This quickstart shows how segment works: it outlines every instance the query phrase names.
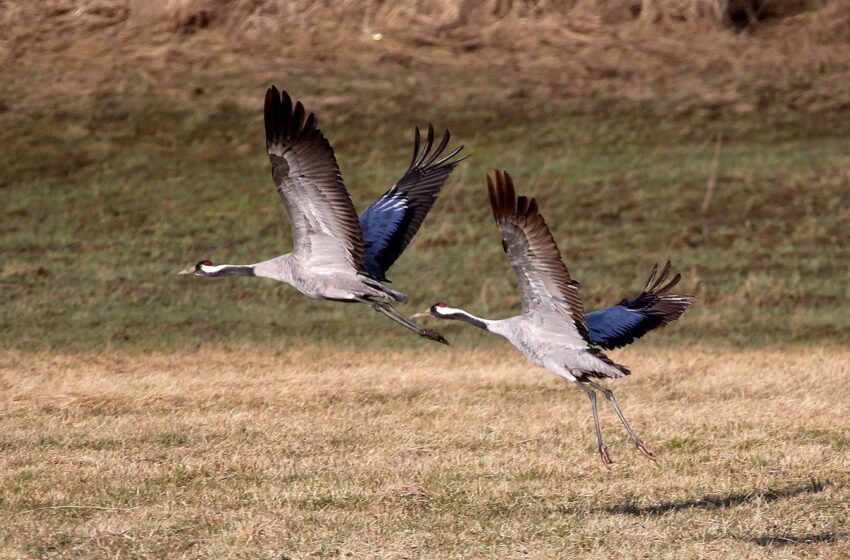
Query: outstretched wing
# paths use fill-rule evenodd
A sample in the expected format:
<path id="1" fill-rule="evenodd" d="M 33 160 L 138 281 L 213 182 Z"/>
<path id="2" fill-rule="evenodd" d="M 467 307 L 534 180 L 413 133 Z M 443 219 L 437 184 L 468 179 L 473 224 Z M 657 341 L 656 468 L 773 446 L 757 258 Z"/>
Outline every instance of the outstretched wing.
<path id="1" fill-rule="evenodd" d="M 670 272 L 671 265 L 668 261 L 659 275 L 657 263 L 653 268 L 645 287 L 640 294 L 631 299 L 624 299 L 615 305 L 587 314 L 586 321 L 588 332 L 591 342 L 606 349 L 613 349 L 627 345 L 654 329 L 661 327 L 679 318 L 693 302 L 693 297 L 666 293 L 680 282 L 681 275 L 677 273 L 669 282 L 665 283 Z"/>
<path id="2" fill-rule="evenodd" d="M 421 225 L 434 203 L 442 187 L 457 164 L 465 158 L 454 159 L 463 148 L 462 144 L 441 158 L 450 138 L 450 132 L 446 130 L 438 146 L 432 151 L 434 139 L 434 128 L 430 123 L 426 139 L 420 153 L 420 131 L 416 127 L 413 157 L 410 165 L 400 180 L 368 207 L 360 216 L 360 226 L 363 233 L 366 271 L 377 279 L 386 281 L 385 273 L 403 252 Z"/>
<path id="3" fill-rule="evenodd" d="M 311 267 L 349 267 L 361 270 L 364 256 L 362 235 L 352 201 L 344 185 L 332 148 L 317 126 L 317 119 L 313 113 L 306 115 L 301 101 L 294 105 L 289 95 L 273 86 L 267 91 L 264 110 L 267 151 L 272 165 L 273 180 L 287 210 L 290 218 L 295 253 L 309 262 Z"/>
<path id="4" fill-rule="evenodd" d="M 501 235 L 503 248 L 517 275 L 521 296 L 523 313 L 541 318 L 545 323 L 552 314 L 557 314 L 563 323 L 562 327 L 572 331 L 574 346 L 587 346 L 589 342 L 585 323 L 583 305 L 578 292 L 578 284 L 572 279 L 560 256 L 559 251 L 544 219 L 540 214 L 535 200 L 516 196 L 512 179 L 508 173 L 496 170 L 494 180 L 488 175 L 487 182 L 491 207 Z"/>

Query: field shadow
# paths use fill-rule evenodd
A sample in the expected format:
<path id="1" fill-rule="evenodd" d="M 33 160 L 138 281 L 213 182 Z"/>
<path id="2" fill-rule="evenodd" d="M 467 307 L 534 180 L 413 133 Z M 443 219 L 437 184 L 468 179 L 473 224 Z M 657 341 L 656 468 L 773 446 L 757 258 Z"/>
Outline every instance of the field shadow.
<path id="1" fill-rule="evenodd" d="M 756 501 L 772 502 L 777 500 L 805 494 L 811 494 L 821 492 L 828 486 L 828 482 L 813 480 L 806 484 L 778 489 L 768 489 L 763 491 L 743 492 L 724 495 L 706 495 L 695 499 L 672 501 L 643 506 L 627 501 L 604 507 L 594 511 L 611 514 L 622 514 L 640 516 L 659 516 L 669 512 L 690 509 L 721 509 L 740 505 Z"/>
<path id="2" fill-rule="evenodd" d="M 828 531 L 814 534 L 770 534 L 739 539 L 762 546 L 791 546 L 805 544 L 813 544 L 832 543 L 850 538 L 850 533 L 844 533 Z"/>

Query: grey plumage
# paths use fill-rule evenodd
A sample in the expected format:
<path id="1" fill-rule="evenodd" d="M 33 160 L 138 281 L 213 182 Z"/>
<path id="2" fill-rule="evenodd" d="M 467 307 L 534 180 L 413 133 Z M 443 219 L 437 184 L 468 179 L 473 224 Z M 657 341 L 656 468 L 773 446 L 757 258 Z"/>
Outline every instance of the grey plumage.
<path id="1" fill-rule="evenodd" d="M 349 194 L 346 189 L 331 145 L 318 128 L 317 119 L 313 113 L 307 114 L 301 102 L 293 103 L 289 95 L 273 86 L 267 91 L 264 111 L 267 152 L 272 166 L 273 181 L 289 215 L 294 248 L 292 252 L 272 259 L 251 265 L 216 265 L 206 260 L 181 273 L 199 276 L 243 275 L 270 278 L 290 285 L 312 298 L 366 304 L 394 321 L 428 339 L 448 343 L 437 331 L 418 326 L 392 307 L 391 302 L 406 302 L 407 296 L 382 284 L 365 266 L 366 254 L 361 226 Z M 429 181 L 427 206 L 413 207 L 419 212 L 415 225 L 417 229 L 457 161 L 445 162 L 458 153 L 459 148 L 437 163 L 439 173 L 436 179 Z M 393 262 L 416 231 L 395 229 L 392 233 L 404 236 L 405 243 L 392 257 Z M 427 172 L 434 159 L 425 160 L 427 149 L 415 170 Z M 439 154 L 445 147 L 449 136 L 447 131 L 435 154 Z M 428 150 L 433 139 L 433 127 L 429 127 Z M 417 129 L 415 154 L 418 150 L 419 134 Z"/>
<path id="2" fill-rule="evenodd" d="M 600 391 L 611 404 L 635 445 L 647 457 L 654 458 L 629 425 L 610 390 L 598 383 L 597 379 L 616 378 L 631 374 L 626 367 L 616 363 L 591 342 L 586 324 L 583 304 L 579 294 L 578 283 L 573 280 L 562 260 L 556 244 L 534 199 L 516 195 L 512 178 L 509 174 L 497 170 L 487 181 L 490 205 L 500 233 L 503 248 L 517 275 L 523 314 L 500 320 L 490 320 L 478 317 L 462 309 L 439 303 L 417 316 L 428 316 L 464 321 L 504 337 L 532 361 L 579 386 L 589 396 L 600 456 L 607 467 L 611 461 L 601 434 L 596 403 L 596 391 Z M 647 283 L 650 293 L 666 278 L 666 268 L 661 278 Z M 675 281 L 661 288 L 662 291 L 673 286 Z"/>
<path id="3" fill-rule="evenodd" d="M 534 199 L 516 196 L 512 179 L 509 174 L 496 171 L 494 180 L 487 176 L 487 184 L 491 208 L 501 235 L 502 246 L 517 276 L 523 313 L 508 323 L 508 337 L 520 342 L 525 353 L 538 357 L 537 361 L 546 368 L 554 367 L 567 376 L 579 379 L 586 377 L 617 377 L 630 374 L 627 368 L 618 365 L 590 346 L 584 319 L 584 309 L 578 290 L 578 284 L 571 277 L 561 258 L 556 244 Z"/>

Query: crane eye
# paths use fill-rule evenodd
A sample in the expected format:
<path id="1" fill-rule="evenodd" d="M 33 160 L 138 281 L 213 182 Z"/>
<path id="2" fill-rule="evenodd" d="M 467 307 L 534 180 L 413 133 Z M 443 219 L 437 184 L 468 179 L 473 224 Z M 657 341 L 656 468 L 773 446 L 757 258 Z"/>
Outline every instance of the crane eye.
<path id="1" fill-rule="evenodd" d="M 436 306 L 442 308 L 447 307 L 447 304 L 444 302 L 439 302 Z"/>

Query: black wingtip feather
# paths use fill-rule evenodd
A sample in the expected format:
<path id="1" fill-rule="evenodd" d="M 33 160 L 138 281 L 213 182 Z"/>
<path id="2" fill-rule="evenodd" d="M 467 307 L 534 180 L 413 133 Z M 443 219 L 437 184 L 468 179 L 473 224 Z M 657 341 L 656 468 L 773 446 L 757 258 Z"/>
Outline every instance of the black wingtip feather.
<path id="1" fill-rule="evenodd" d="M 305 114 L 304 106 L 299 100 L 295 105 L 289 128 L 289 137 L 294 137 L 301 131 Z"/>
<path id="2" fill-rule="evenodd" d="M 288 92 L 279 90 L 273 84 L 266 92 L 264 107 L 264 119 L 267 147 L 272 144 L 279 143 L 286 139 L 295 139 L 311 134 L 317 130 L 318 121 L 314 113 L 308 113 L 300 101 L 294 103 Z"/>
<path id="3" fill-rule="evenodd" d="M 674 287 L 680 282 L 681 278 L 681 274 L 677 273 L 666 285 L 657 289 L 656 293 L 662 294 L 667 292 Z"/>
<path id="4" fill-rule="evenodd" d="M 517 214 L 525 214 L 527 210 L 528 206 L 528 198 L 525 196 L 519 196 L 517 200 Z"/>
<path id="5" fill-rule="evenodd" d="M 445 164 L 463 150 L 465 146 L 462 144 L 456 148 L 448 154 L 439 160 L 430 164 L 436 167 Z M 456 166 L 457 164 L 466 159 L 470 155 L 466 155 L 454 161 L 447 164 L 452 167 Z"/>
<path id="6" fill-rule="evenodd" d="M 654 281 L 652 287 L 653 290 L 657 290 L 658 286 L 662 284 L 666 279 L 670 272 L 671 264 L 669 260 L 668 260 L 663 268 L 661 272 L 658 276 Z"/>
<path id="7" fill-rule="evenodd" d="M 302 131 L 303 134 L 312 134 L 316 130 L 317 124 L 317 118 L 314 113 L 310 113 L 307 118 Z"/>
<path id="8" fill-rule="evenodd" d="M 433 126 L 429 123 L 428 131 L 426 135 L 422 149 L 420 153 L 414 153 L 414 160 L 409 169 L 420 168 L 430 152 L 433 141 Z M 417 152 L 418 150 L 418 141 L 417 143 Z"/>
<path id="9" fill-rule="evenodd" d="M 280 136 L 278 138 L 291 137 L 290 126 L 293 109 L 292 100 L 286 91 L 283 91 L 281 97 L 281 105 L 278 122 L 276 124 L 277 132 Z"/>
<path id="10" fill-rule="evenodd" d="M 416 170 L 420 171 L 447 169 L 449 172 L 462 161 L 469 156 L 466 156 L 453 160 L 464 148 L 462 144 L 443 157 L 443 153 L 451 140 L 451 134 L 449 130 L 445 130 L 438 145 L 434 147 L 435 131 L 433 124 L 429 123 L 427 133 L 423 144 L 419 126 L 415 127 L 414 144 L 413 154 L 407 171 Z"/>
<path id="11" fill-rule="evenodd" d="M 434 164 L 434 162 L 440 155 L 445 149 L 450 139 L 450 134 L 448 130 L 446 130 L 438 146 L 434 149 L 432 154 L 430 158 L 423 164 L 424 167 L 428 167 Z M 431 124 L 428 128 L 433 128 Z"/>

